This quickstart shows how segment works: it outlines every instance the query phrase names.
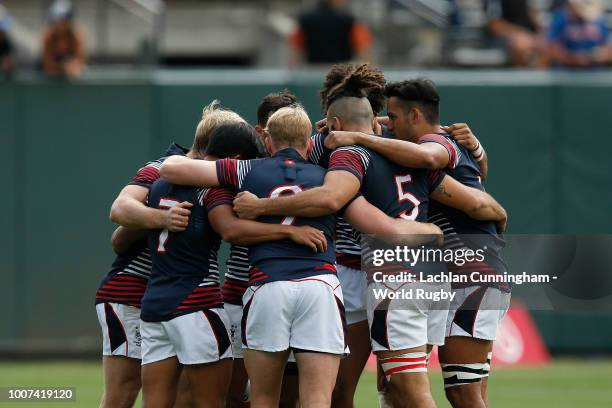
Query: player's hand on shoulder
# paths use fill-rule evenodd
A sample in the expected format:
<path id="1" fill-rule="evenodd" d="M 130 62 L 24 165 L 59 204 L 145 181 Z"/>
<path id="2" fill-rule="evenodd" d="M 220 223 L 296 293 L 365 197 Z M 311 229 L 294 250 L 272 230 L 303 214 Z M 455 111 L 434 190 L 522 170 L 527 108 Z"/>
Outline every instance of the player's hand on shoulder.
<path id="1" fill-rule="evenodd" d="M 442 126 L 442 130 L 451 135 L 456 142 L 463 146 L 470 151 L 476 150 L 479 145 L 479 141 L 473 133 L 468 124 L 464 123 L 459 123 L 448 126 Z"/>
<path id="2" fill-rule="evenodd" d="M 193 205 L 191 202 L 184 201 L 171 208 L 166 210 L 166 214 L 165 225 L 168 230 L 172 232 L 179 232 L 184 231 L 187 227 L 189 221 L 189 217 L 191 213 L 190 209 Z"/>
<path id="3" fill-rule="evenodd" d="M 315 127 L 317 133 L 321 133 L 326 134 L 328 133 L 327 120 L 328 119 L 324 118 L 316 122 Z"/>
<path id="4" fill-rule="evenodd" d="M 381 117 L 377 117 L 376 119 L 377 123 L 381 126 L 387 126 L 387 128 L 390 124 L 390 120 L 388 116 L 385 116 Z"/>
<path id="5" fill-rule="evenodd" d="M 305 226 L 293 227 L 292 225 L 290 234 L 291 240 L 298 244 L 307 246 L 311 248 L 314 252 L 325 252 L 327 249 L 327 240 L 323 232 L 317 229 L 310 226 Z"/>
<path id="6" fill-rule="evenodd" d="M 331 150 L 334 150 L 340 147 L 354 145 L 358 143 L 359 132 L 339 131 L 331 131 L 325 139 L 325 147 Z"/>
<path id="7" fill-rule="evenodd" d="M 259 198 L 254 194 L 246 191 L 237 194 L 233 202 L 233 208 L 238 217 L 242 219 L 248 219 L 252 220 L 257 218 L 261 215 L 260 213 Z"/>

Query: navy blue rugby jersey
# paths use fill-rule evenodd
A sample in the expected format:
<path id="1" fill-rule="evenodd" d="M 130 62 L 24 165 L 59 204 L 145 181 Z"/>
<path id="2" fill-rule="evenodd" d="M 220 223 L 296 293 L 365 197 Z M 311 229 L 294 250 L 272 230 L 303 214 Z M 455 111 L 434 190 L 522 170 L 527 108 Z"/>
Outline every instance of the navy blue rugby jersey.
<path id="1" fill-rule="evenodd" d="M 427 223 L 429 201 L 429 196 L 443 180 L 445 176 L 444 172 L 402 167 L 387 160 L 375 152 L 360 146 L 350 146 L 337 149 L 332 153 L 328 171 L 348 171 L 357 177 L 361 184 L 361 193 L 370 203 L 393 218 L 403 218 Z M 404 265 L 386 265 L 384 271 L 379 267 L 377 270 L 393 274 L 399 271 L 433 273 L 437 273 L 446 269 L 444 265 L 436 262 L 424 263 L 419 262 L 412 268 L 408 268 Z M 365 260 L 368 270 L 370 270 L 369 260 Z"/>
<path id="2" fill-rule="evenodd" d="M 434 223 L 442 229 L 445 235 L 445 244 L 447 248 L 457 248 L 466 247 L 474 249 L 486 247 L 485 258 L 484 262 L 468 263 L 462 266 L 449 265 L 449 270 L 457 273 L 478 271 L 485 274 L 492 274 L 503 273 L 507 268 L 500 254 L 505 244 L 504 240 L 497 232 L 495 222 L 475 220 L 461 211 L 433 201 L 430 207 L 430 214 L 429 221 Z M 479 165 L 468 150 L 455 142 L 450 135 L 442 132 L 434 134 L 426 135 L 419 140 L 419 144 L 431 142 L 439 143 L 447 149 L 450 158 L 449 165 L 444 171 L 464 185 L 484 191 Z M 491 285 L 503 290 L 510 290 L 510 286 L 505 283 Z M 454 283 L 454 287 L 462 286 Z"/>
<path id="3" fill-rule="evenodd" d="M 333 239 L 336 216 L 330 215 L 316 218 L 275 216 L 260 217 L 258 221 L 268 223 L 302 226 L 307 224 L 324 232 L 329 246 L 325 252 L 314 252 L 308 247 L 297 244 L 290 240 L 281 240 L 254 245 L 249 248 L 250 284 L 257 285 L 273 281 L 298 279 L 323 274 L 335 273 L 335 261 Z M 301 191 L 322 185 L 325 173 L 323 168 L 307 163 L 296 150 L 288 148 L 279 151 L 272 158 L 249 160 L 224 159 L 217 161 L 217 173 L 220 184 L 241 191 L 248 191 L 261 198 L 265 198 L 297 193 Z"/>
<path id="4" fill-rule="evenodd" d="M 208 221 L 208 212 L 219 205 L 232 205 L 233 193 L 227 189 L 217 188 L 207 189 L 174 185 L 159 179 L 152 187 L 149 196 L 149 205 L 153 208 L 168 209 L 184 201 L 193 203 L 186 231 L 174 233 L 167 230 L 157 230 L 149 232 L 148 241 L 153 264 L 151 278 L 142 301 L 141 320 L 151 322 L 166 321 L 178 316 L 196 311 L 222 306 L 222 301 L 217 260 L 217 254 L 221 240 Z"/>
<path id="5" fill-rule="evenodd" d="M 147 238 L 143 239 L 133 244 L 129 251 L 116 257 L 109 271 L 100 284 L 96 293 L 96 303 L 110 302 L 124 304 L 140 308 L 142 298 L 151 273 L 151 259 L 147 244 Z M 185 155 L 188 150 L 173 142 L 169 147 L 163 157 L 147 163 L 137 171 L 128 185 L 137 185 L 150 189 L 151 185 L 160 177 L 159 170 L 164 160 L 168 157 L 174 155 Z"/>
<path id="6" fill-rule="evenodd" d="M 429 196 L 442 181 L 445 175 L 441 172 L 424 169 L 409 168 L 400 166 L 389 161 L 375 152 L 360 146 L 350 146 L 337 149 L 332 153 L 328 171 L 348 171 L 357 177 L 361 184 L 361 192 L 370 203 L 393 218 L 402 218 L 425 222 L 428 216 Z"/>
<path id="7" fill-rule="evenodd" d="M 354 229 L 342 216 L 337 217 L 335 246 L 337 263 L 353 269 L 361 269 L 361 234 Z M 332 150 L 325 147 L 324 142 L 327 134 L 321 133 L 317 133 L 311 137 L 312 141 L 312 148 L 307 159 L 312 163 L 327 168 L 329 164 L 329 160 Z"/>

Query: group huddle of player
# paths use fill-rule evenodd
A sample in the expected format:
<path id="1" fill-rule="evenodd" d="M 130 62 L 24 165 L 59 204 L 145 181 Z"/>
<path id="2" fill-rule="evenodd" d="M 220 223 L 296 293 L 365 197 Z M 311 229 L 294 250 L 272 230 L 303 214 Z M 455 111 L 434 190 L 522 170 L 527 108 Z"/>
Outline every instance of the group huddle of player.
<path id="1" fill-rule="evenodd" d="M 499 254 L 507 218 L 505 210 L 482 188 L 488 163 L 484 150 L 467 125 L 440 126 L 440 97 L 432 81 L 421 79 L 387 83 L 381 71 L 368 65 L 339 64 L 330 69 L 320 94 L 325 119 L 313 124 L 295 96 L 286 91 L 266 95 L 257 109 L 257 125 L 251 126 L 235 112 L 221 108 L 214 102 L 205 108 L 190 150 L 173 143 L 163 157 L 145 164 L 120 193 L 111 208 L 111 219 L 120 225 L 111 238 L 117 257 L 96 292 L 96 307 L 102 331 L 105 390 L 101 407 L 132 407 L 142 386 L 144 407 L 351 407 L 359 378 L 372 351 L 379 362 L 379 405 L 397 407 L 434 407 L 426 369 L 432 347 L 438 345 L 447 398 L 454 407 L 487 407 L 486 389 L 493 340 L 510 301 L 510 289 L 500 285 L 454 285 L 445 289 L 455 293 L 452 302 L 378 299 L 373 294 L 376 288 L 400 289 L 372 280 L 363 269 L 360 233 L 392 237 L 403 244 L 433 244 L 451 248 L 471 248 L 477 245 L 469 236 L 490 237 L 484 257 L 471 264 L 447 267 L 455 272 L 502 273 L 506 268 Z M 220 283 L 218 253 L 222 240 L 231 244 L 225 279 Z M 415 283 L 414 287 L 444 290 L 444 284 Z"/>

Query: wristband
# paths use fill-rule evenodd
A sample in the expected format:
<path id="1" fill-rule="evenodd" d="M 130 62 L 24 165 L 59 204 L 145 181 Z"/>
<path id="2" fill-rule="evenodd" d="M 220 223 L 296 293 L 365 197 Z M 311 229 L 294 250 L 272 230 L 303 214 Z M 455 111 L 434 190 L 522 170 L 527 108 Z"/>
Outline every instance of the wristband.
<path id="1" fill-rule="evenodd" d="M 481 145 L 479 141 L 477 146 L 473 151 L 472 149 L 471 154 L 476 161 L 478 162 L 482 160 L 484 156 L 484 150 Z"/>

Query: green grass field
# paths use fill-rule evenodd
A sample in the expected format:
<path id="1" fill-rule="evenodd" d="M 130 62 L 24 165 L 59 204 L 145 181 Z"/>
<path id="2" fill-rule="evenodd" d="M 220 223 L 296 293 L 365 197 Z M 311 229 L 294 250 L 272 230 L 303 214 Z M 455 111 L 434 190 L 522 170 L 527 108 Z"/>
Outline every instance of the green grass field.
<path id="1" fill-rule="evenodd" d="M 490 404 L 492 408 L 508 408 L 513 407 L 526 408 L 537 407 L 574 408 L 578 407 L 601 408 L 612 408 L 612 361 L 608 360 L 600 362 L 593 361 L 585 362 L 562 360 L 543 368 L 531 368 L 494 370 L 490 386 Z M 0 387 L 49 386 L 76 387 L 76 402 L 30 404 L 26 403 L 0 403 L 0 407 L 16 407 L 20 408 L 48 406 L 59 407 L 96 407 L 100 398 L 102 386 L 100 365 L 95 362 L 0 362 Z M 366 373 L 362 378 L 356 400 L 356 408 L 377 408 L 374 374 Z M 444 398 L 439 372 L 435 371 L 431 375 L 433 392 L 439 407 L 449 407 Z"/>

